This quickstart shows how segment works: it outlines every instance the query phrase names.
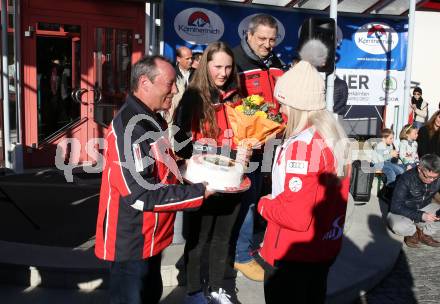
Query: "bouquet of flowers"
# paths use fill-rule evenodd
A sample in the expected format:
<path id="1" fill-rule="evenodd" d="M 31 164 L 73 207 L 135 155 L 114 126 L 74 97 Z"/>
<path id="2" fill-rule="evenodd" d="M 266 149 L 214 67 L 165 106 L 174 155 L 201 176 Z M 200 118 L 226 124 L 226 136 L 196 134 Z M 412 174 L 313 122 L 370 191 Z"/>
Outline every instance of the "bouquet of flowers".
<path id="1" fill-rule="evenodd" d="M 276 109 L 273 104 L 265 102 L 264 98 L 259 95 L 250 95 L 237 103 L 226 106 L 228 119 L 234 134 L 234 142 L 239 145 L 244 143 L 242 141 L 249 142 L 254 141 L 263 144 L 270 138 L 274 136 L 278 133 L 284 130 L 284 118 Z"/>

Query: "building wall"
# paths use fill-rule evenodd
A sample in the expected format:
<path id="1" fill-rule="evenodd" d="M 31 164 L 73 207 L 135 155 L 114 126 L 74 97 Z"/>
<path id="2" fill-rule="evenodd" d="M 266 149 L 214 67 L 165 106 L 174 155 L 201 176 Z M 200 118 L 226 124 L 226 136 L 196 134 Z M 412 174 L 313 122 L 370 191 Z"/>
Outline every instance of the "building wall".
<path id="1" fill-rule="evenodd" d="M 429 116 L 437 110 L 440 99 L 440 41 L 438 38 L 438 29 L 440 29 L 440 12 L 423 12 L 417 11 L 415 18 L 415 24 L 414 41 L 412 74 L 411 77 L 412 82 L 418 82 L 423 90 L 423 97 L 429 104 Z"/>

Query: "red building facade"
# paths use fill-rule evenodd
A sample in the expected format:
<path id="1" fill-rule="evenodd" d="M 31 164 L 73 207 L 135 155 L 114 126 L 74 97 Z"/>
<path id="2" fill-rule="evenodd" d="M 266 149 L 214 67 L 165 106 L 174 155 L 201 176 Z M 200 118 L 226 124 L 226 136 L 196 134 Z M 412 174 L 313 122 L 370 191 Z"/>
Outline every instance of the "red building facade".
<path id="1" fill-rule="evenodd" d="M 20 0 L 20 48 L 19 69 L 21 69 L 21 116 L 22 126 L 20 139 L 23 146 L 24 168 L 54 166 L 56 156 L 58 161 L 85 164 L 96 162 L 98 153 L 103 149 L 102 139 L 114 114 L 124 101 L 125 96 L 130 89 L 131 65 L 145 53 L 145 1 L 59 0 L 55 2 L 46 0 Z M 10 108 L 14 108 L 14 104 L 10 102 Z"/>

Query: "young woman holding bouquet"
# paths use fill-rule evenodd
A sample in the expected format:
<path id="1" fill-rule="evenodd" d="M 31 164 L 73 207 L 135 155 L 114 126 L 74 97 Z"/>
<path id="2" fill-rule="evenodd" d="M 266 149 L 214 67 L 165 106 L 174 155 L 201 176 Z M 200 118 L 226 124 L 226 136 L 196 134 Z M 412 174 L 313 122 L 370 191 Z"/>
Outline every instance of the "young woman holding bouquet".
<path id="1" fill-rule="evenodd" d="M 348 141 L 344 132 L 332 113 L 326 110 L 325 97 L 325 84 L 322 77 L 310 62 L 320 62 L 315 55 L 328 52 L 321 41 L 313 40 L 304 46 L 300 53 L 302 60 L 277 80 L 274 95 L 281 105 L 281 111 L 288 119 L 285 131 L 285 139 L 283 144 L 277 148 L 272 171 L 272 193 L 260 199 L 258 206 L 258 211 L 268 223 L 260 255 L 269 264 L 265 274 L 264 288 L 266 303 L 285 303 L 286 299 L 293 298 L 295 303 L 310 303 L 317 304 L 325 302 L 327 278 L 328 272 L 341 247 L 350 178 L 348 161 L 349 151 Z"/>
<path id="2" fill-rule="evenodd" d="M 233 54 L 229 47 L 223 42 L 214 42 L 208 46 L 203 54 L 198 67 L 188 88 L 185 92 L 175 114 L 174 124 L 180 129 L 175 135 L 175 142 L 176 154 L 180 157 L 187 159 L 191 157 L 194 150 L 216 153 L 226 144 L 233 148 L 232 135 L 226 130 L 230 129 L 223 103 L 231 100 L 236 96 L 238 91 L 235 87 L 236 72 Z M 231 233 L 238 213 L 240 196 L 235 194 L 214 195 L 205 202 L 202 208 L 197 211 L 186 214 L 189 224 L 184 254 L 185 258 L 187 282 L 187 294 L 183 303 L 207 303 L 202 288 L 200 269 L 202 252 L 212 231 L 209 253 L 209 282 L 211 303 L 232 303 L 229 296 L 224 289 L 223 279 L 228 252 Z M 191 141 L 182 147 L 182 143 L 187 142 Z"/>

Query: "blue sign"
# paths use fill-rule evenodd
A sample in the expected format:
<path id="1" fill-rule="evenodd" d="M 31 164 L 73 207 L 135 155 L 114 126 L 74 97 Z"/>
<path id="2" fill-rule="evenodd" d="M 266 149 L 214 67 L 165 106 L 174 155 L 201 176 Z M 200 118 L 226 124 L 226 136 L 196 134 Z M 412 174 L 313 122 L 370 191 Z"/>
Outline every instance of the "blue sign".
<path id="1" fill-rule="evenodd" d="M 407 41 L 407 22 L 400 20 L 398 21 L 380 18 L 356 18 L 338 17 L 338 26 L 342 33 L 343 38 L 337 49 L 337 68 L 344 68 L 376 69 L 381 70 L 405 70 L 406 63 Z"/>
<path id="2" fill-rule="evenodd" d="M 192 2 L 173 0 L 166 0 L 164 4 L 164 38 L 164 55 L 171 60 L 175 60 L 175 49 L 180 46 L 185 45 L 195 51 L 203 51 L 208 43 L 220 40 L 228 43 L 231 47 L 235 47 L 246 32 L 247 25 L 253 14 L 266 13 L 276 18 L 278 22 L 279 30 L 275 52 L 285 63 L 289 63 L 296 55 L 299 29 L 304 20 L 311 17 L 327 17 L 327 15 L 319 14 L 302 13 L 297 11 L 246 6 Z M 404 70 L 406 63 L 407 37 L 407 19 L 396 19 L 338 16 L 338 29 L 337 68 L 395 70 Z"/>

